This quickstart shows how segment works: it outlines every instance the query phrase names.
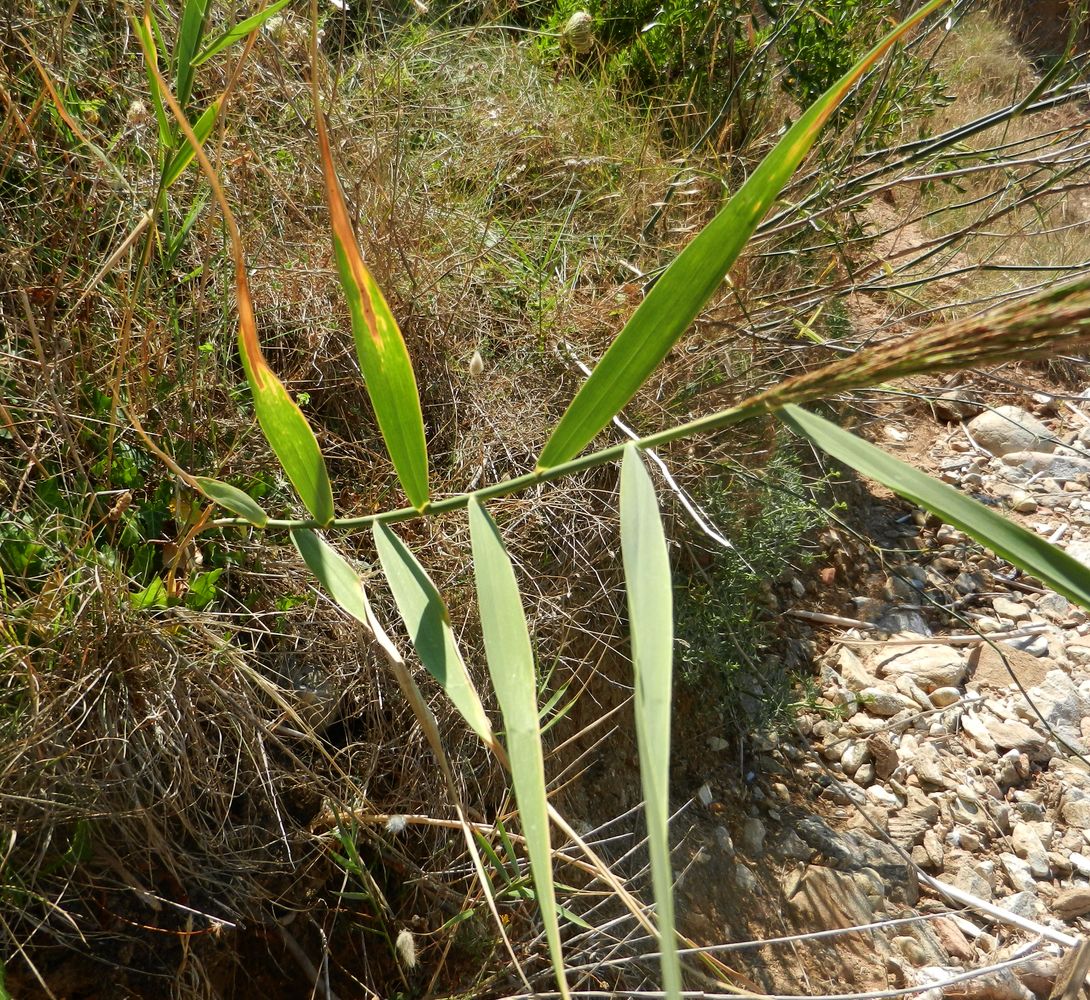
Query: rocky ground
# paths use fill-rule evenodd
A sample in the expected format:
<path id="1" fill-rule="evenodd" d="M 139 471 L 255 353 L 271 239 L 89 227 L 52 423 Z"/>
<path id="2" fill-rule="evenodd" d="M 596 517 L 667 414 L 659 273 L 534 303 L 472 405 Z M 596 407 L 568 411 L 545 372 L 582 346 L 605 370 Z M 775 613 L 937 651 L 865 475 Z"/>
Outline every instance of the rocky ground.
<path id="1" fill-rule="evenodd" d="M 816 625 L 820 697 L 798 718 L 799 735 L 768 743 L 745 775 L 741 820 L 716 821 L 722 787 L 714 778 L 697 793 L 696 849 L 680 890 L 690 883 L 695 924 L 716 923 L 750 907 L 782 914 L 785 931 L 812 931 L 892 920 L 888 927 L 807 943 L 806 956 L 765 948 L 749 971 L 762 987 L 792 993 L 845 985 L 873 990 L 936 984 L 929 994 L 1019 1000 L 1060 994 L 1074 942 L 1090 929 L 1090 615 L 980 548 L 965 535 L 918 512 L 886 525 L 886 559 L 861 596 L 838 587 L 852 560 L 830 536 L 831 558 L 818 576 L 829 598 L 808 616 Z M 902 422 L 893 417 L 879 432 L 890 451 L 912 451 L 911 460 L 1090 563 L 1090 402 L 1040 394 L 1019 397 L 1023 405 L 982 406 L 967 390 L 953 388 L 927 415 Z M 709 880 L 692 876 L 715 862 L 729 887 L 713 905 L 698 902 Z M 961 974 L 994 966 L 996 971 L 952 984 Z M 709 773 L 723 741 L 710 738 Z"/>

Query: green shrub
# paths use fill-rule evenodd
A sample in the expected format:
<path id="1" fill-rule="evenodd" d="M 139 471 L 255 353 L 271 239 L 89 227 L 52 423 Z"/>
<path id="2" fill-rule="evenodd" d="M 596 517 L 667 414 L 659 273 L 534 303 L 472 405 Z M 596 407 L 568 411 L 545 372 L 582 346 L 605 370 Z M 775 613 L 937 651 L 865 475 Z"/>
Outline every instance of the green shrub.
<path id="1" fill-rule="evenodd" d="M 806 537 L 828 521 L 828 508 L 821 506 L 816 496 L 822 484 L 807 481 L 796 453 L 779 448 L 758 477 L 736 468 L 725 468 L 720 475 L 705 477 L 697 500 L 712 522 L 736 548 L 710 547 L 710 561 L 696 572 L 678 572 L 677 605 L 677 650 L 681 681 L 713 693 L 716 709 L 751 726 L 773 721 L 786 702 L 792 682 L 790 663 L 768 644 L 777 637 L 768 608 L 769 583 L 808 563 L 812 556 L 805 548 Z"/>

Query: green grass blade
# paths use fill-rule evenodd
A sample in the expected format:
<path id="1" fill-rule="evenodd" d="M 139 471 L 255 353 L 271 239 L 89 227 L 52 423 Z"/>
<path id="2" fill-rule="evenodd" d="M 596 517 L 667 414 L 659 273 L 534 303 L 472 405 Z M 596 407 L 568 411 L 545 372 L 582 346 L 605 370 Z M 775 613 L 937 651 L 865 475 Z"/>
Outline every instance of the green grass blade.
<path id="1" fill-rule="evenodd" d="M 793 405 L 787 405 L 778 413 L 782 420 L 798 433 L 808 438 L 825 452 L 864 475 L 880 483 L 971 536 L 996 554 L 1041 580 L 1057 592 L 1090 609 L 1090 568 L 1035 534 L 1017 525 L 980 503 L 891 456 L 879 448 L 823 418 Z"/>
<path id="2" fill-rule="evenodd" d="M 427 449 L 420 400 L 410 357 L 398 325 L 381 291 L 363 261 L 335 170 L 323 114 L 316 106 L 317 129 L 337 266 L 349 308 L 358 358 L 379 427 L 391 460 L 410 504 L 422 510 L 429 500 Z"/>
<path id="3" fill-rule="evenodd" d="M 245 492 L 225 482 L 207 477 L 197 476 L 192 478 L 203 495 L 225 509 L 245 519 L 257 527 L 264 527 L 268 520 L 268 516 L 264 509 Z"/>
<path id="4" fill-rule="evenodd" d="M 261 429 L 297 492 L 313 518 L 321 524 L 328 524 L 334 518 L 334 503 L 326 465 L 316 438 L 306 418 L 286 388 L 265 361 L 260 345 L 244 262 L 238 259 L 235 263 L 237 304 L 239 319 L 238 341 L 240 356 L 253 398 L 255 410 Z"/>
<path id="5" fill-rule="evenodd" d="M 556 466 L 576 456 L 628 402 L 656 368 L 717 289 L 748 240 L 815 141 L 822 127 L 861 76 L 909 29 L 948 0 L 933 0 L 892 31 L 822 96 L 797 121 L 715 218 L 703 229 L 667 269 L 621 331 L 567 409 L 542 452 L 537 464 L 539 470 Z"/>
<path id="6" fill-rule="evenodd" d="M 207 189 L 202 189 L 195 198 L 181 225 L 173 234 L 164 252 L 164 262 L 166 267 L 172 267 L 193 226 L 206 206 L 210 196 Z M 162 213 L 161 219 L 169 218 L 169 213 Z"/>
<path id="7" fill-rule="evenodd" d="M 635 686 L 635 716 L 648 837 L 649 855 L 661 943 L 661 969 L 668 1000 L 679 998 L 682 985 L 676 942 L 673 897 L 673 878 L 669 844 L 669 775 L 673 635 L 672 586 L 667 546 L 654 489 L 636 446 L 626 446 L 621 473 L 620 506 L 622 553 L 627 592 Z"/>
<path id="8" fill-rule="evenodd" d="M 525 616 L 514 571 L 501 536 L 493 520 L 474 498 L 468 506 L 476 586 L 489 670 L 503 716 L 515 795 L 526 840 L 537 898 L 560 993 L 567 998 L 568 992 L 555 896 L 544 764 L 537 703 L 535 663 Z"/>
<path id="9" fill-rule="evenodd" d="M 469 726 L 491 747 L 495 741 L 493 731 L 455 640 L 447 608 L 436 588 L 416 558 L 398 537 L 385 525 L 375 524 L 374 537 L 380 562 L 401 616 L 418 655 L 425 668 L 436 680 Z"/>
<path id="10" fill-rule="evenodd" d="M 277 0 L 262 11 L 240 22 L 204 46 L 201 50 L 191 61 L 191 67 L 196 68 L 206 61 L 259 28 L 269 19 L 289 4 L 293 0 Z"/>
<path id="11" fill-rule="evenodd" d="M 195 157 L 195 150 L 188 142 L 178 150 L 164 170 L 161 186 L 161 190 L 166 190 L 178 179 Z M 193 130 L 202 147 L 214 127 L 222 101 L 222 97 L 212 102 L 193 125 Z"/>
<path id="12" fill-rule="evenodd" d="M 177 101 L 185 109 L 192 93 L 193 77 L 193 59 L 199 48 L 204 31 L 207 11 L 210 0 L 186 0 L 182 15 L 175 52 L 175 86 Z"/>
<path id="13" fill-rule="evenodd" d="M 142 42 L 145 55 L 145 70 L 157 124 L 160 152 L 171 150 L 175 144 L 174 135 L 164 105 L 158 80 L 150 64 L 152 61 L 158 69 L 158 49 L 156 43 L 158 32 L 157 25 L 149 9 L 144 20 L 133 17 L 132 24 Z"/>

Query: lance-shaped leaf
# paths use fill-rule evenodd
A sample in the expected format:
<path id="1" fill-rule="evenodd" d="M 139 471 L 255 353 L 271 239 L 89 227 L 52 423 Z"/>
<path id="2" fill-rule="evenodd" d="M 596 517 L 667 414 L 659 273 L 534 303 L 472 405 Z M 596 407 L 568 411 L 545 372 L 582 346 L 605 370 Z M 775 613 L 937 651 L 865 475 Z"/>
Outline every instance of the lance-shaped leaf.
<path id="1" fill-rule="evenodd" d="M 495 742 L 493 731 L 455 640 L 447 608 L 438 591 L 416 558 L 398 537 L 384 524 L 375 524 L 374 537 L 380 563 L 409 636 L 424 667 L 436 680 L 467 723 L 487 745 L 493 746 Z"/>
<path id="2" fill-rule="evenodd" d="M 253 398 L 255 410 L 261 429 L 297 492 L 313 518 L 321 524 L 326 524 L 334 518 L 334 503 L 326 466 L 315 435 L 304 415 L 283 384 L 267 364 L 261 350 L 244 262 L 240 257 L 236 262 L 236 289 L 239 324 L 238 340 L 240 355 Z"/>
<path id="3" fill-rule="evenodd" d="M 554 886 L 544 764 L 537 702 L 535 664 L 528 629 L 512 564 L 495 523 L 474 497 L 468 503 L 476 587 L 489 670 L 503 717 L 514 790 L 526 840 L 537 899 L 561 996 L 568 997 Z"/>
<path id="4" fill-rule="evenodd" d="M 175 51 L 176 96 L 183 109 L 187 105 L 192 92 L 193 78 L 193 58 L 197 52 L 204 32 L 206 15 L 210 0 L 186 0 L 182 15 Z"/>
<path id="5" fill-rule="evenodd" d="M 351 565 L 323 539 L 313 531 L 306 529 L 293 529 L 291 533 L 292 540 L 307 565 L 327 592 L 341 608 L 366 627 L 371 628 L 373 622 L 362 579 Z"/>
<path id="6" fill-rule="evenodd" d="M 539 470 L 556 466 L 574 457 L 598 434 L 637 392 L 715 292 L 754 231 L 813 144 L 818 133 L 856 82 L 906 31 L 948 0 L 934 0 L 891 32 L 809 108 L 766 157 L 729 202 L 673 262 L 649 292 L 573 400 L 550 437 L 538 461 Z"/>
<path id="7" fill-rule="evenodd" d="M 1008 520 L 989 508 L 893 457 L 879 448 L 823 418 L 793 405 L 787 405 L 779 413 L 780 418 L 798 433 L 807 437 L 825 452 L 864 475 L 876 481 L 963 531 L 1006 560 L 1043 581 L 1055 590 L 1086 608 L 1090 608 L 1090 568 L 1035 534 Z"/>
<path id="8" fill-rule="evenodd" d="M 183 173 L 195 156 L 195 152 L 191 144 L 187 142 L 175 154 L 164 170 L 161 186 L 162 190 L 169 188 Z M 213 128 L 222 102 L 222 97 L 212 102 L 193 125 L 194 134 L 203 147 Z"/>
<path id="9" fill-rule="evenodd" d="M 200 476 L 193 476 L 192 481 L 203 495 L 225 509 L 245 519 L 257 527 L 265 527 L 269 517 L 262 507 L 245 492 L 225 482 L 212 478 Z"/>
<path id="10" fill-rule="evenodd" d="M 673 635 L 672 588 L 667 546 L 653 485 L 634 444 L 626 446 L 621 473 L 620 506 L 622 553 L 626 585 L 635 686 L 635 717 L 652 877 L 661 942 L 661 965 L 666 995 L 671 1000 L 680 996 L 682 982 L 676 943 L 673 897 L 673 880 L 669 842 L 669 775 Z"/>
<path id="11" fill-rule="evenodd" d="M 317 131 L 331 221 L 334 250 L 341 282 L 347 299 L 358 358 L 379 427 L 392 462 L 408 499 L 418 509 L 423 509 L 429 500 L 427 453 L 423 420 L 417 385 L 408 351 L 397 323 L 381 291 L 363 261 L 335 170 L 324 117 L 316 106 Z"/>
<path id="12" fill-rule="evenodd" d="M 196 57 L 191 60 L 191 66 L 195 68 L 236 42 L 259 28 L 269 19 L 289 4 L 293 0 L 277 0 L 258 13 L 238 23 L 207 44 Z"/>
<path id="13" fill-rule="evenodd" d="M 169 150 L 174 145 L 174 137 L 164 106 L 159 83 L 156 73 L 158 69 L 158 49 L 156 43 L 158 29 L 153 15 L 149 9 L 144 19 L 132 18 L 132 24 L 141 42 L 145 57 L 145 70 L 158 128 L 159 147 L 161 151 Z"/>

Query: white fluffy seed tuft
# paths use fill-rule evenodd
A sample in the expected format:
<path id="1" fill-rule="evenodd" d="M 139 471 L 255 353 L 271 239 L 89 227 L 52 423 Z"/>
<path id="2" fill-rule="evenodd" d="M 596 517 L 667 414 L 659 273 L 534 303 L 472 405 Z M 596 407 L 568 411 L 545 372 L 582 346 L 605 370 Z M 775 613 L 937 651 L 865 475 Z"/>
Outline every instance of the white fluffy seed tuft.
<path id="1" fill-rule="evenodd" d="M 415 968 L 417 964 L 417 960 L 415 940 L 411 932 L 407 929 L 402 929 L 397 936 L 395 944 L 399 959 L 404 966 L 409 969 Z"/>
<path id="2" fill-rule="evenodd" d="M 388 817 L 385 826 L 386 832 L 395 836 L 401 834 L 407 828 L 407 820 L 405 816 L 401 815 L 392 815 Z"/>

